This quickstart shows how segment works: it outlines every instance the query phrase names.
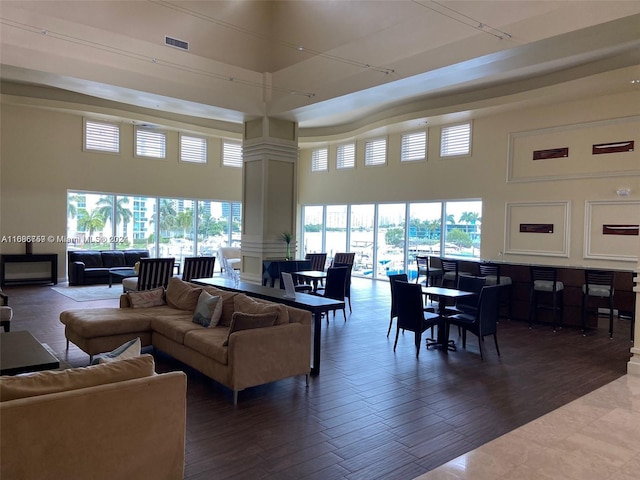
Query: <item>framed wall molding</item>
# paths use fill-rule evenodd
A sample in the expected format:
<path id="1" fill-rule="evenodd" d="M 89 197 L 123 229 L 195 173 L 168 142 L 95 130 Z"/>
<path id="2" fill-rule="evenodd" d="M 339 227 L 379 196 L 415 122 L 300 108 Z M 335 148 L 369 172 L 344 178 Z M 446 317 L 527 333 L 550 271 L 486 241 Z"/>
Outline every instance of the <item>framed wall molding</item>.
<path id="1" fill-rule="evenodd" d="M 570 202 L 566 201 L 557 202 L 538 202 L 506 203 L 505 240 L 504 250 L 506 254 L 532 255 L 538 256 L 569 257 L 570 217 Z M 525 227 L 535 225 L 545 225 L 544 233 L 539 229 Z"/>
<path id="2" fill-rule="evenodd" d="M 638 262 L 638 257 L 640 253 L 640 237 L 637 233 L 640 222 L 640 200 L 614 200 L 610 201 L 586 201 L 585 208 L 585 220 L 584 259 L 610 260 L 630 262 Z"/>
<path id="3" fill-rule="evenodd" d="M 509 133 L 508 140 L 507 183 L 516 183 L 571 179 L 618 177 L 633 175 L 640 175 L 640 152 L 632 150 L 621 151 L 613 155 L 593 155 L 593 145 L 607 144 L 613 139 L 625 139 L 625 143 L 637 140 L 640 130 L 640 116 L 633 116 L 576 124 L 566 125 L 541 129 Z"/>

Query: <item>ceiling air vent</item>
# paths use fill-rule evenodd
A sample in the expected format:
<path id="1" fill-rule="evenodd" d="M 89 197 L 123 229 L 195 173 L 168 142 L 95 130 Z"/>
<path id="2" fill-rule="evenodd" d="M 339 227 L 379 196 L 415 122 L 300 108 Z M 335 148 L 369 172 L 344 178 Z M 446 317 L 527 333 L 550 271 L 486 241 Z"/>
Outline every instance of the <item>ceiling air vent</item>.
<path id="1" fill-rule="evenodd" d="M 177 39 L 167 36 L 165 36 L 165 45 L 167 45 L 176 48 L 183 49 L 181 50 L 189 51 L 189 43 L 185 41 Z"/>

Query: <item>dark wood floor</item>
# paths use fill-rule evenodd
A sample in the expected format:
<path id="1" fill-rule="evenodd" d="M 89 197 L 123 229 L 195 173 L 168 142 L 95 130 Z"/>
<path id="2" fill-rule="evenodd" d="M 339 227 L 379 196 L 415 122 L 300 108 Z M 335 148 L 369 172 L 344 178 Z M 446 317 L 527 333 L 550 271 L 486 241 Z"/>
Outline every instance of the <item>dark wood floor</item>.
<path id="1" fill-rule="evenodd" d="M 609 340 L 605 326 L 585 337 L 572 328 L 553 333 L 545 324 L 529 330 L 525 323 L 502 321 L 498 330 L 502 357 L 498 357 L 489 338 L 484 362 L 479 359 L 476 337 L 469 336 L 467 349 L 447 354 L 423 348 L 416 360 L 412 334 L 401 335 L 395 355 L 393 351 L 394 330 L 388 339 L 389 283 L 355 279 L 353 285 L 353 312 L 345 323 L 340 313 L 322 330 L 322 370 L 306 389 L 303 377 L 290 379 L 240 392 L 239 405 L 233 407 L 231 393 L 211 380 L 156 351 L 157 371 L 181 369 L 188 373 L 188 416 L 186 458 L 186 479 L 411 479 L 625 374 L 630 345 L 628 321 L 616 320 L 615 339 Z M 13 330 L 29 330 L 42 342 L 47 343 L 72 366 L 85 366 L 89 358 L 73 345 L 67 354 L 62 326 L 57 319 L 63 309 L 118 305 L 116 300 L 77 303 L 45 286 L 6 287 L 14 313 Z"/>

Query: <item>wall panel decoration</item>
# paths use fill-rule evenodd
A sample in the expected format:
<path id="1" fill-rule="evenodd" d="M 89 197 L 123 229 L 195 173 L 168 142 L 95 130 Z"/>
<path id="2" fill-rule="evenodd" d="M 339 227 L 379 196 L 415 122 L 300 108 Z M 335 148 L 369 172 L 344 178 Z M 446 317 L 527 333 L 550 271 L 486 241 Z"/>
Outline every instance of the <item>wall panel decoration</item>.
<path id="1" fill-rule="evenodd" d="M 634 141 L 640 138 L 640 115 L 578 124 L 566 125 L 542 129 L 510 133 L 508 138 L 509 146 L 507 169 L 507 183 L 544 181 L 563 179 L 617 177 L 633 175 L 640 175 L 640 152 L 633 150 Z M 594 148 L 601 153 L 615 153 L 615 155 L 593 154 Z"/>
<path id="2" fill-rule="evenodd" d="M 585 225 L 584 258 L 589 259 L 615 260 L 629 262 L 637 262 L 640 248 L 640 238 L 638 234 L 638 226 L 640 222 L 640 201 L 629 201 L 616 200 L 612 201 L 587 201 L 585 207 Z"/>
<path id="3" fill-rule="evenodd" d="M 506 203 L 505 240 L 505 253 L 512 254 L 564 257 L 569 257 L 570 207 L 570 202 L 532 202 L 528 203 Z"/>

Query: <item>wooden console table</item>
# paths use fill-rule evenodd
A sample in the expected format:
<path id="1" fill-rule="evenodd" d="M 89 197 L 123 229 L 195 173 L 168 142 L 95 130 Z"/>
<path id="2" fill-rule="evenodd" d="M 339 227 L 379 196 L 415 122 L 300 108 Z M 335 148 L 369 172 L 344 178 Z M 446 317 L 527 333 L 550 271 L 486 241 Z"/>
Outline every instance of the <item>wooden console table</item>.
<path id="1" fill-rule="evenodd" d="M 4 287 L 8 284 L 39 283 L 44 282 L 57 284 L 58 254 L 4 254 L 0 256 L 0 288 Z M 47 277 L 30 277 L 14 278 L 6 279 L 6 263 L 50 263 L 50 275 Z"/>

